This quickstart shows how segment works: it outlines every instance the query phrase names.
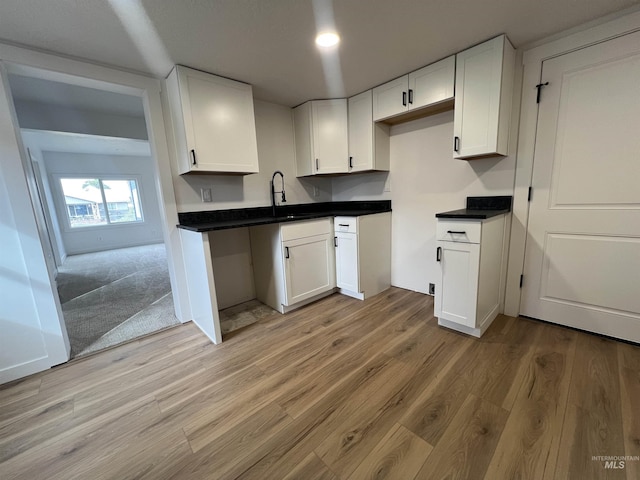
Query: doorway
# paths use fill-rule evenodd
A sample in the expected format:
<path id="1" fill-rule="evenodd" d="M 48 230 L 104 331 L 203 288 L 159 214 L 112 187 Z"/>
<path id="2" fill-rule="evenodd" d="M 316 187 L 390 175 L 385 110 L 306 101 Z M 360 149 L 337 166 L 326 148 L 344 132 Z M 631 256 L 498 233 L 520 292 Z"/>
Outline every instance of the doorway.
<path id="1" fill-rule="evenodd" d="M 49 256 L 48 266 L 53 272 L 71 348 L 71 358 L 82 356 L 180 323 L 175 315 L 163 235 L 162 214 L 159 207 L 155 164 L 149 144 L 142 98 L 133 96 L 29 76 L 9 74 L 9 82 L 18 121 L 37 189 L 31 192 L 35 209 L 41 208 L 36 217 L 47 241 L 42 243 Z"/>

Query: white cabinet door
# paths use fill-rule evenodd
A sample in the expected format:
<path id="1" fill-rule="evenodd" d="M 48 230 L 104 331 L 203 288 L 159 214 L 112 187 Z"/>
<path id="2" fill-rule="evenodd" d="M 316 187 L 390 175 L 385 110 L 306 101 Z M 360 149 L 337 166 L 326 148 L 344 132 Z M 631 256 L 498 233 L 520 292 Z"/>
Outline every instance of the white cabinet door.
<path id="1" fill-rule="evenodd" d="M 455 55 L 452 56 L 413 72 L 408 75 L 408 110 L 415 109 L 453 99 L 454 95 L 455 67 Z"/>
<path id="2" fill-rule="evenodd" d="M 373 98 L 372 89 L 348 99 L 348 127 L 349 149 L 349 172 L 355 172 L 371 170 L 389 171 L 389 125 L 381 123 L 374 123 L 372 110 Z"/>
<path id="3" fill-rule="evenodd" d="M 372 114 L 372 91 L 370 90 L 348 99 L 348 117 L 349 163 L 350 171 L 360 171 L 373 169 L 374 157 L 375 153 L 373 148 L 374 142 L 374 126 Z"/>
<path id="4" fill-rule="evenodd" d="M 167 80 L 168 90 L 176 139 L 176 147 L 180 173 L 195 172 L 245 173 L 258 173 L 258 158 L 252 90 L 250 85 L 184 67 L 178 66 Z"/>
<path id="5" fill-rule="evenodd" d="M 454 158 L 466 158 L 490 155 L 507 155 L 512 89 L 515 60 L 515 51 L 504 35 L 503 35 L 457 54 L 456 59 L 455 103 L 454 116 Z"/>
<path id="6" fill-rule="evenodd" d="M 359 268 L 358 236 L 354 233 L 346 233 L 336 232 L 336 283 L 338 287 L 354 292 L 359 292 Z"/>
<path id="7" fill-rule="evenodd" d="M 313 142 L 316 167 L 315 174 L 343 173 L 348 171 L 348 139 L 347 104 L 345 99 L 312 101 Z"/>
<path id="8" fill-rule="evenodd" d="M 408 90 L 408 75 L 401 77 L 374 88 L 373 91 L 373 120 L 377 121 L 400 114 L 408 110 L 408 100 L 407 96 Z"/>
<path id="9" fill-rule="evenodd" d="M 480 244 L 437 241 L 440 272 L 440 281 L 435 300 L 435 316 L 453 322 L 472 328 L 476 328 L 476 317 L 480 251 Z"/>
<path id="10" fill-rule="evenodd" d="M 296 158 L 296 173 L 298 177 L 320 174 L 348 173 L 348 134 L 347 103 L 346 99 L 333 99 L 307 102 L 294 109 L 294 123 Z"/>
<path id="11" fill-rule="evenodd" d="M 335 256 L 333 239 L 332 235 L 317 235 L 309 237 L 282 242 L 282 253 L 284 260 L 286 301 L 285 305 L 289 306 L 335 288 Z"/>

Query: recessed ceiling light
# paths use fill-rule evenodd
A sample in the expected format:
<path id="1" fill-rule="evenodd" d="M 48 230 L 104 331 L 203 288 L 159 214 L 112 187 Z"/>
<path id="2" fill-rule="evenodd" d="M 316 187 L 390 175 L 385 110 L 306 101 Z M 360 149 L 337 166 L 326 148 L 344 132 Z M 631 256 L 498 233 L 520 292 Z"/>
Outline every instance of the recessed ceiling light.
<path id="1" fill-rule="evenodd" d="M 330 47 L 335 45 L 339 43 L 340 37 L 335 33 L 322 33 L 317 36 L 315 41 L 318 46 L 323 47 Z"/>

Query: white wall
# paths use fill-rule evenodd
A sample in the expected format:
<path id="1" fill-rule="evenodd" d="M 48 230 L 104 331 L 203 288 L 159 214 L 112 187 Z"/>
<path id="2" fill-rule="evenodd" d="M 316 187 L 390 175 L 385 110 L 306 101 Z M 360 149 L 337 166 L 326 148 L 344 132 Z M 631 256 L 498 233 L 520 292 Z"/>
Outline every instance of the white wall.
<path id="1" fill-rule="evenodd" d="M 174 188 L 179 212 L 200 211 L 269 206 L 271 202 L 269 182 L 274 171 L 281 170 L 284 174 L 287 203 L 292 204 L 331 201 L 331 178 L 296 178 L 293 124 L 292 110 L 288 107 L 255 100 L 255 111 L 259 164 L 260 173 L 245 176 L 225 175 L 198 175 L 190 174 L 181 176 L 173 174 Z M 200 188 L 212 188 L 213 203 L 202 203 Z M 318 197 L 313 196 L 314 185 L 321 189 Z"/>
<path id="2" fill-rule="evenodd" d="M 137 139 L 148 139 L 144 116 L 139 117 L 66 107 L 39 102 L 15 100 L 15 105 L 20 127 L 24 129 L 45 130 Z"/>
<path id="3" fill-rule="evenodd" d="M 209 233 L 209 241 L 216 285 L 216 294 L 218 306 L 220 310 L 254 299 L 256 294 L 254 282 L 252 254 L 248 227 L 227 230 L 213 231 Z"/>
<path id="4" fill-rule="evenodd" d="M 437 283 L 438 269 L 435 259 L 436 244 L 435 239 L 436 213 L 465 207 L 466 196 L 512 195 L 515 170 L 515 157 L 503 157 L 467 161 L 452 159 L 453 111 L 439 114 L 392 127 L 390 141 L 391 171 L 388 175 L 391 193 L 384 192 L 384 173 L 362 174 L 357 177 L 340 177 L 333 180 L 333 200 L 392 199 L 392 285 L 425 293 L 429 283 Z"/>
<path id="5" fill-rule="evenodd" d="M 366 173 L 357 173 L 333 178 L 332 186 L 332 201 L 349 201 L 372 200 L 388 200 L 392 199 L 390 188 L 390 181 L 391 177 L 390 172 L 368 172 Z"/>
<path id="6" fill-rule="evenodd" d="M 161 218 L 157 200 L 157 193 L 151 157 L 51 152 L 44 151 L 43 156 L 60 224 L 62 239 L 67 255 L 75 254 L 163 242 Z M 131 176 L 139 180 L 139 186 L 144 218 L 144 223 L 114 225 L 99 227 L 87 227 L 80 229 L 72 229 L 68 226 L 58 176 L 71 176 L 86 175 L 90 177 L 111 176 Z"/>

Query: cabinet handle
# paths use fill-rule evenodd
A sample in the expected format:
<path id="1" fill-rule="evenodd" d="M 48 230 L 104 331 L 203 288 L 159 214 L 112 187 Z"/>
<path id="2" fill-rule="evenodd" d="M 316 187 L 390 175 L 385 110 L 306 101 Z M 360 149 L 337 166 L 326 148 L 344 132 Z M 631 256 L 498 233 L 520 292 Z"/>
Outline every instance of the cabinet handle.
<path id="1" fill-rule="evenodd" d="M 457 234 L 466 235 L 466 231 L 456 231 L 448 230 L 447 233 L 450 234 Z"/>
<path id="2" fill-rule="evenodd" d="M 285 258 L 288 259 L 289 259 L 289 247 L 286 247 L 285 245 Z"/>
<path id="3" fill-rule="evenodd" d="M 319 169 L 319 159 L 317 158 L 315 159 L 316 167 L 316 171 L 320 170 Z"/>
<path id="4" fill-rule="evenodd" d="M 349 227 L 349 224 L 339 224 L 340 227 Z"/>
<path id="5" fill-rule="evenodd" d="M 460 139 L 458 136 L 455 136 L 454 139 L 454 151 L 459 153 L 459 149 Z"/>
<path id="6" fill-rule="evenodd" d="M 402 96 L 402 100 L 403 106 L 407 106 L 407 92 L 404 92 L 403 90 Z"/>
<path id="7" fill-rule="evenodd" d="M 196 154 L 194 149 L 193 149 L 189 152 L 191 153 L 192 161 L 192 165 L 196 165 L 197 163 L 196 158 Z"/>
<path id="8" fill-rule="evenodd" d="M 436 261 L 439 262 L 441 261 L 441 247 L 437 247 L 436 257 Z"/>
<path id="9" fill-rule="evenodd" d="M 334 236 L 334 247 L 338 247 L 338 237 L 336 236 Z"/>
<path id="10" fill-rule="evenodd" d="M 413 89 L 409 89 L 408 92 L 409 92 L 408 96 L 408 100 L 409 104 L 413 104 Z"/>
<path id="11" fill-rule="evenodd" d="M 349 158 L 349 168 L 353 168 L 353 164 L 352 163 L 353 158 L 351 155 Z"/>

